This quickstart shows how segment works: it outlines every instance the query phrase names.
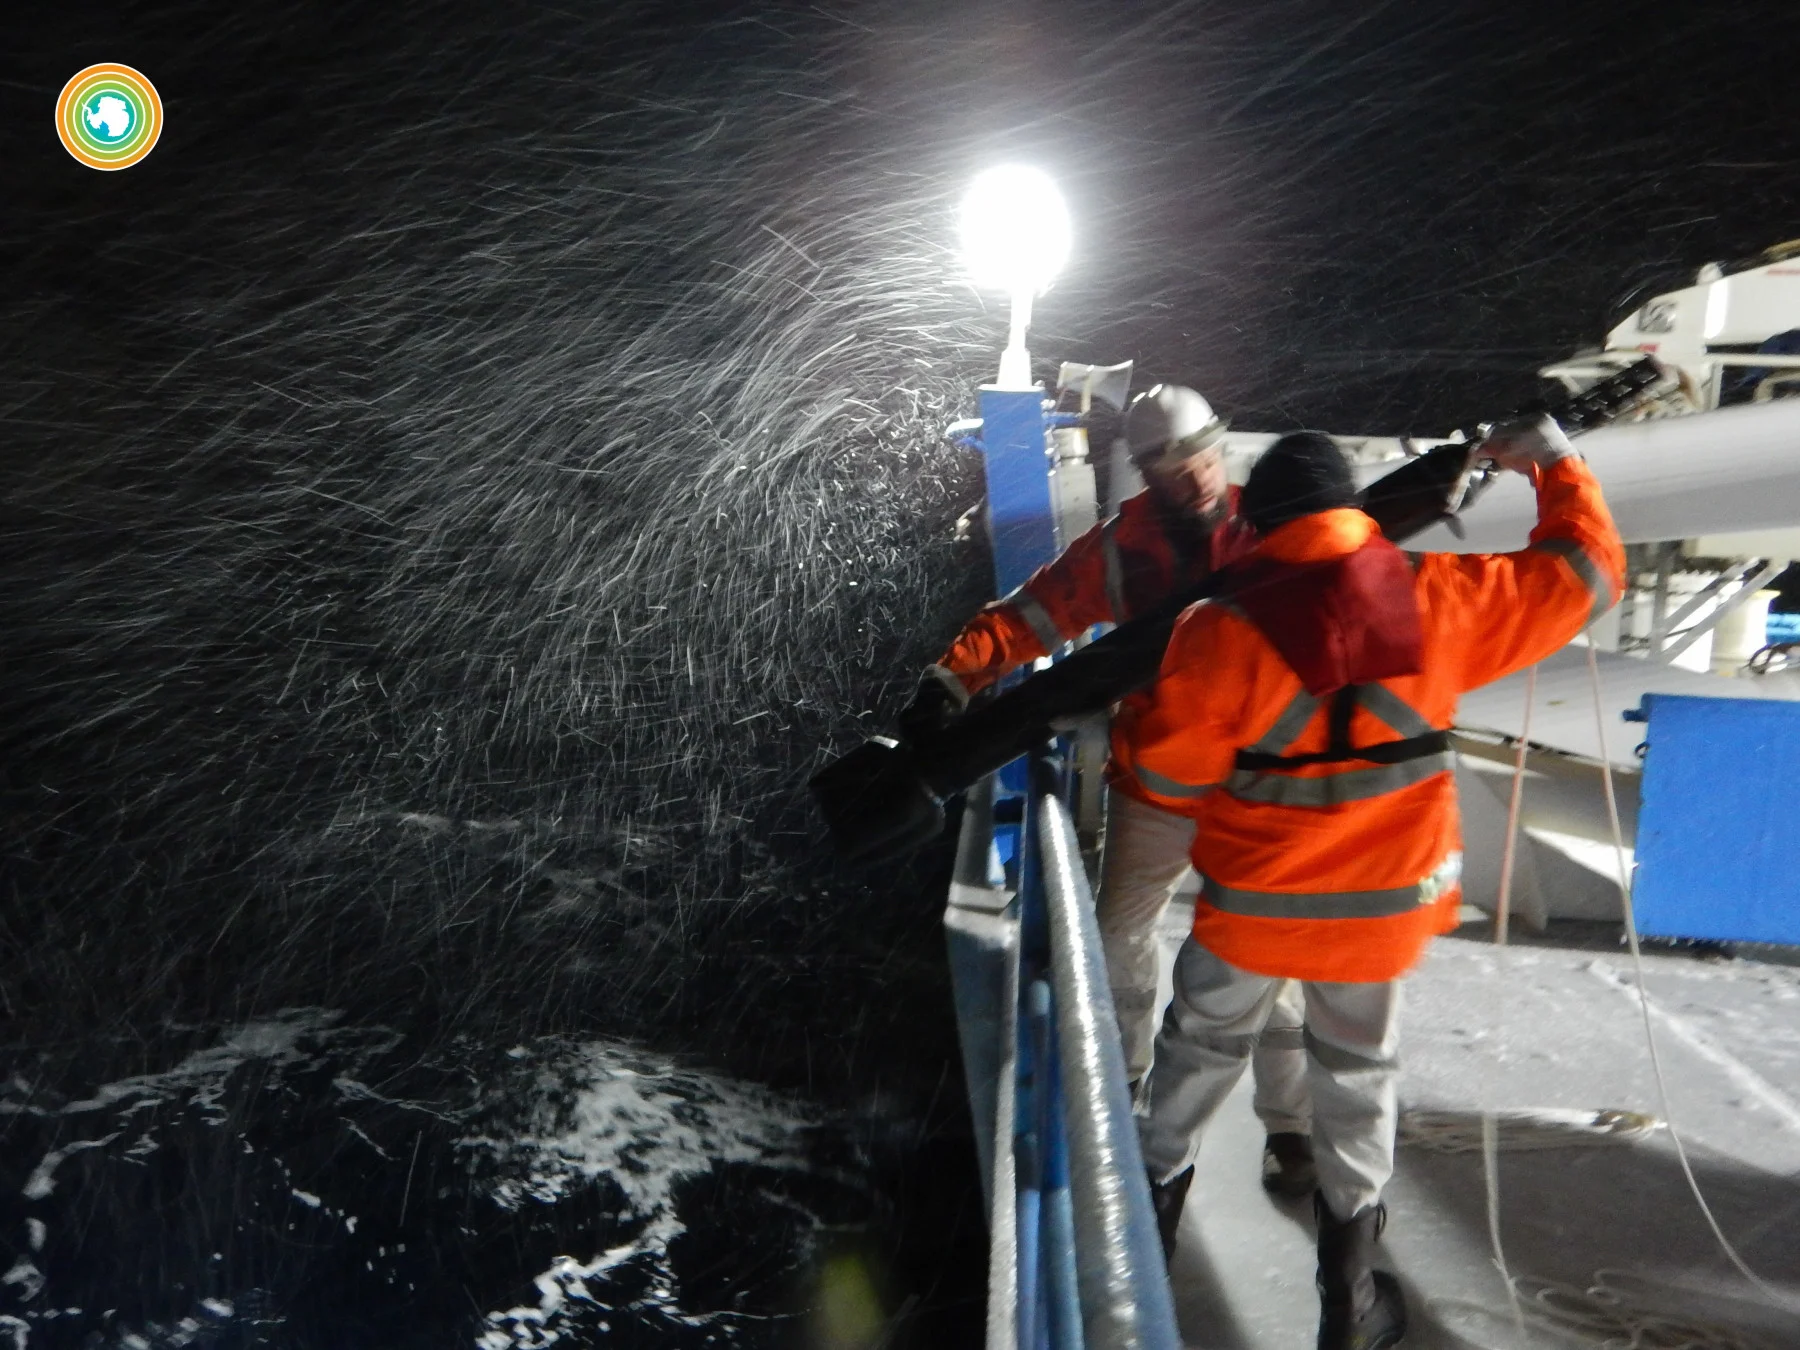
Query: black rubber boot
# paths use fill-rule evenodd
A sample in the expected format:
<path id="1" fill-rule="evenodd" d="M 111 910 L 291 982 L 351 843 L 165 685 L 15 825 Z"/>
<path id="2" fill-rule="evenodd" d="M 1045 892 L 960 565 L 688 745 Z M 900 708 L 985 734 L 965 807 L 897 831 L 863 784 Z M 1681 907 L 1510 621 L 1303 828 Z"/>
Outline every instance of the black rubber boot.
<path id="1" fill-rule="evenodd" d="M 1298 1199 L 1313 1193 L 1317 1187 L 1317 1174 L 1309 1136 L 1291 1132 L 1276 1132 L 1266 1136 L 1262 1165 L 1262 1186 L 1269 1193 L 1285 1199 Z"/>
<path id="2" fill-rule="evenodd" d="M 1176 1244 L 1176 1235 L 1185 1199 L 1194 1175 L 1194 1168 L 1190 1166 L 1166 1182 L 1158 1182 L 1153 1174 L 1148 1175 L 1149 1187 L 1165 1259 L 1171 1258 Z"/>
<path id="3" fill-rule="evenodd" d="M 1315 1211 L 1318 1223 L 1318 1287 L 1322 1303 L 1317 1350 L 1383 1350 L 1400 1342 L 1408 1326 L 1403 1294 L 1395 1277 L 1372 1266 L 1376 1244 L 1386 1223 L 1386 1208 L 1380 1204 L 1365 1208 L 1346 1221 L 1336 1219 L 1320 1194 L 1315 1194 Z"/>

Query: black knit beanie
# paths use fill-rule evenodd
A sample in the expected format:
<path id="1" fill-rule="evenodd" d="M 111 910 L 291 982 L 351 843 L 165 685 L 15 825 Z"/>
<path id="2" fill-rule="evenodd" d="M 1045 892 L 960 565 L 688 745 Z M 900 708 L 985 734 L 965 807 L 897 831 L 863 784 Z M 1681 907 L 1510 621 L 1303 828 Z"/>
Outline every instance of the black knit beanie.
<path id="1" fill-rule="evenodd" d="M 1240 496 L 1240 512 L 1257 532 L 1265 534 L 1288 522 L 1305 515 L 1359 504 L 1360 496 L 1349 463 L 1330 437 L 1318 431 L 1301 431 L 1281 436 L 1255 461 Z"/>

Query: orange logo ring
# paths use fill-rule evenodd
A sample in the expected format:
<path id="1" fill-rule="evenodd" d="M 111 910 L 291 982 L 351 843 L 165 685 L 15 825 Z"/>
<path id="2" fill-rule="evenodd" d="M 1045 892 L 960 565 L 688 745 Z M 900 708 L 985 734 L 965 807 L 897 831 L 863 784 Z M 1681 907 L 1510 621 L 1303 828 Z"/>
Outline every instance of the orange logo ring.
<path id="1" fill-rule="evenodd" d="M 137 163 L 150 153 L 159 139 L 163 124 L 163 105 L 155 88 L 141 72 L 119 63 L 99 63 L 80 71 L 65 84 L 56 106 L 56 130 L 65 149 L 82 164 L 103 171 L 116 171 Z"/>

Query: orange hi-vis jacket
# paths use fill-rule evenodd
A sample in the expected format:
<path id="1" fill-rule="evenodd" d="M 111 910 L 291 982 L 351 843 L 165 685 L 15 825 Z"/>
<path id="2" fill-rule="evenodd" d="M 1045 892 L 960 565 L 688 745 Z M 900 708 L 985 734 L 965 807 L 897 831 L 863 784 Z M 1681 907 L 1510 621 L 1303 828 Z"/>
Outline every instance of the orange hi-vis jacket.
<path id="1" fill-rule="evenodd" d="M 1009 595 L 986 606 L 966 625 L 937 663 L 940 674 L 951 678 L 970 697 L 1015 668 L 1046 655 L 1099 623 L 1120 624 L 1151 610 L 1178 589 L 1199 582 L 1218 568 L 1249 552 L 1254 536 L 1235 516 L 1237 491 L 1233 488 L 1227 518 L 1205 536 L 1186 541 L 1181 521 L 1171 522 L 1148 489 L 1126 500 L 1115 515 L 1084 533 Z"/>
<path id="2" fill-rule="evenodd" d="M 1550 655 L 1618 601 L 1624 577 L 1624 551 L 1595 479 L 1582 460 L 1569 456 L 1536 475 L 1540 519 L 1525 550 L 1502 555 L 1398 554 L 1363 512 L 1344 508 L 1303 517 L 1271 531 L 1241 567 L 1245 575 L 1296 579 L 1361 572 L 1377 577 L 1358 601 L 1370 614 L 1321 611 L 1288 632 L 1244 595 L 1194 605 L 1179 620 L 1155 686 L 1116 720 L 1112 752 L 1157 805 L 1197 820 L 1191 858 L 1205 881 L 1192 928 L 1196 941 L 1233 966 L 1265 975 L 1331 983 L 1393 980 L 1417 962 L 1429 938 L 1454 926 L 1460 898 L 1461 848 L 1452 757 L 1446 738 L 1460 695 Z M 1366 638 L 1383 624 L 1412 646 L 1409 660 Z M 1414 672 L 1362 679 L 1354 667 L 1375 666 Z M 1277 648 L 1276 639 L 1306 667 L 1312 689 Z"/>

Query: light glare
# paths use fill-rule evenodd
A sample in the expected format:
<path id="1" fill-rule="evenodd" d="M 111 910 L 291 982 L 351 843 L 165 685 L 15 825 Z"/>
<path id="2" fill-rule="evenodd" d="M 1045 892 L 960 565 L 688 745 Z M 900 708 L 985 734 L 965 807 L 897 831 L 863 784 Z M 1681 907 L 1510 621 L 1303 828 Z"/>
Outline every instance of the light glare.
<path id="1" fill-rule="evenodd" d="M 1726 326 L 1729 298 L 1726 280 L 1720 279 L 1712 282 L 1707 291 L 1702 338 L 1709 341 L 1720 336 Z"/>
<path id="2" fill-rule="evenodd" d="M 1044 172 L 1024 165 L 1004 165 L 988 169 L 976 177 L 963 200 L 960 219 L 960 236 L 965 262 L 976 285 L 1030 294 L 1042 291 L 1061 269 L 1069 254 L 1071 230 L 1066 206 L 1053 181 Z"/>

